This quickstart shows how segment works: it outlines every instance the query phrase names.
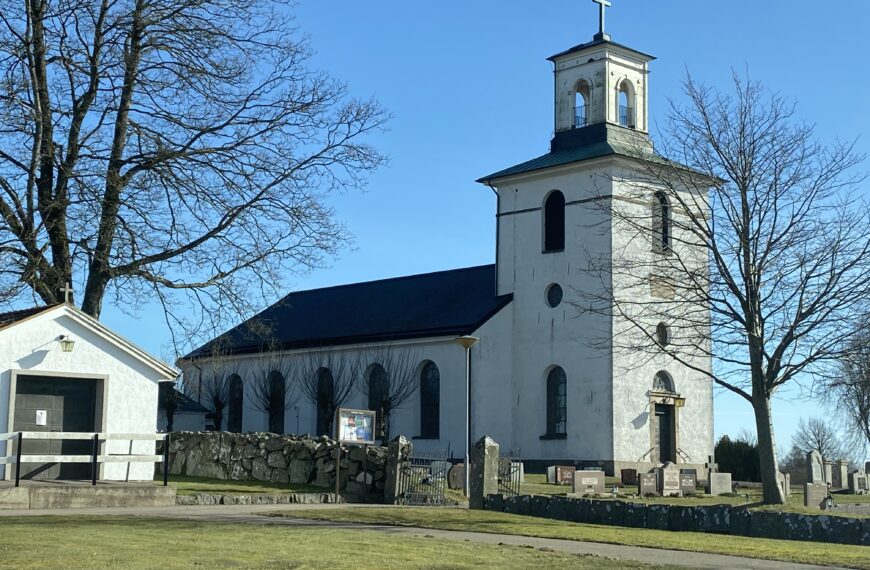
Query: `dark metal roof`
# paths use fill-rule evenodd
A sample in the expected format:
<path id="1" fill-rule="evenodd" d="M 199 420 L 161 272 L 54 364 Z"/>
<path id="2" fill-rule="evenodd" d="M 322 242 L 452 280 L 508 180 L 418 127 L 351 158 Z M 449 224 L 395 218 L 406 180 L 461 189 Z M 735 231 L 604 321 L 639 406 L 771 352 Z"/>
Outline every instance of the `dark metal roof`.
<path id="1" fill-rule="evenodd" d="M 632 52 L 650 60 L 656 60 L 655 56 L 650 55 L 619 43 L 600 38 L 596 38 L 589 42 L 577 45 L 547 58 L 548 60 L 553 61 L 558 58 L 572 53 L 581 51 L 586 49 L 603 45 L 608 45 Z"/>
<path id="2" fill-rule="evenodd" d="M 3 328 L 49 309 L 55 308 L 58 304 L 46 305 L 48 306 L 35 307 L 3 313 L 0 313 L 0 328 Z"/>
<path id="3" fill-rule="evenodd" d="M 512 295 L 495 296 L 495 265 L 482 266 L 291 293 L 259 314 L 188 354 L 183 359 L 206 357 L 216 352 L 234 354 L 256 353 L 274 349 L 303 348 L 430 337 L 471 334 L 511 301 Z"/>
<path id="4" fill-rule="evenodd" d="M 491 180 L 553 167 L 610 155 L 621 154 L 612 144 L 605 142 L 600 142 L 588 146 L 551 152 L 533 159 L 510 167 L 478 179 L 477 182 L 485 183 Z"/>

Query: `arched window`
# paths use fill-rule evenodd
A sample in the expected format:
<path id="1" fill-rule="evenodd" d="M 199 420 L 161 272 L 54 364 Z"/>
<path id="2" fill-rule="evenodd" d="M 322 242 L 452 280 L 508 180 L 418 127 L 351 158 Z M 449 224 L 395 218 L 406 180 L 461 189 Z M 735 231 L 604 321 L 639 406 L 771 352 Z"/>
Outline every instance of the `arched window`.
<path id="1" fill-rule="evenodd" d="M 243 401 L 244 391 L 241 377 L 237 374 L 233 374 L 229 380 L 227 431 L 237 433 L 241 433 L 242 429 L 243 409 Z"/>
<path id="2" fill-rule="evenodd" d="M 623 80 L 620 84 L 618 92 L 618 100 L 619 122 L 621 126 L 634 129 L 636 126 L 634 98 L 634 91 L 632 83 L 627 80 Z"/>
<path id="3" fill-rule="evenodd" d="M 548 195 L 544 205 L 544 253 L 564 251 L 565 243 L 565 199 L 563 194 L 559 191 L 555 190 Z"/>
<path id="4" fill-rule="evenodd" d="M 317 373 L 317 408 L 316 429 L 318 435 L 323 435 L 334 436 L 330 432 L 330 427 L 332 424 L 334 411 L 334 383 L 333 376 L 329 369 L 325 368 L 320 368 Z"/>
<path id="5" fill-rule="evenodd" d="M 666 195 L 662 192 L 656 192 L 653 210 L 653 217 L 654 243 L 656 251 L 663 252 L 671 251 L 672 237 L 671 210 L 670 203 Z"/>
<path id="6" fill-rule="evenodd" d="M 567 415 L 567 380 L 565 372 L 562 368 L 557 366 L 552 369 L 548 374 L 547 379 L 547 435 L 561 435 L 566 433 Z"/>
<path id="7" fill-rule="evenodd" d="M 656 330 L 656 342 L 663 348 L 667 346 L 670 342 L 670 332 L 667 326 L 662 322 L 657 325 Z"/>
<path id="8" fill-rule="evenodd" d="M 591 90 L 587 82 L 581 81 L 576 88 L 575 99 L 574 128 L 580 128 L 585 127 L 588 123 L 588 110 L 591 105 Z"/>
<path id="9" fill-rule="evenodd" d="M 440 430 L 440 373 L 438 368 L 431 360 L 423 366 L 420 378 L 420 437 L 426 439 L 438 439 Z"/>
<path id="10" fill-rule="evenodd" d="M 375 364 L 371 366 L 368 377 L 368 409 L 376 411 L 376 420 L 375 433 L 377 437 L 382 437 L 384 432 L 383 428 L 384 424 L 384 408 L 389 395 L 389 382 L 387 372 L 381 364 Z"/>
<path id="11" fill-rule="evenodd" d="M 286 383 L 285 379 L 281 373 L 277 371 L 271 371 L 269 378 L 269 415 L 268 420 L 269 432 L 277 434 L 283 434 L 285 422 L 284 415 L 287 406 L 286 399 Z"/>
<path id="12" fill-rule="evenodd" d="M 653 385 L 653 391 L 658 392 L 666 392 L 671 393 L 675 392 L 672 377 L 666 371 L 660 371 L 655 374 Z"/>

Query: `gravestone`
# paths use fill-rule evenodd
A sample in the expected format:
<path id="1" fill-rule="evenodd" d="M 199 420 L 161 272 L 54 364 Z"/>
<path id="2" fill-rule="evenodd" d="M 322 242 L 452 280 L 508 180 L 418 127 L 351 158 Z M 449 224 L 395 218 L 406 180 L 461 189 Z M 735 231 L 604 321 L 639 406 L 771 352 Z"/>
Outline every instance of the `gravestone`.
<path id="1" fill-rule="evenodd" d="M 465 483 L 465 467 L 464 463 L 454 464 L 449 470 L 447 475 L 448 481 L 448 487 L 452 490 L 463 490 Z"/>
<path id="2" fill-rule="evenodd" d="M 868 462 L 865 462 L 864 471 L 866 473 L 870 473 L 870 461 L 866 461 Z"/>
<path id="3" fill-rule="evenodd" d="M 806 454 L 806 484 L 826 484 L 824 464 L 822 457 L 817 451 L 813 450 Z"/>
<path id="4" fill-rule="evenodd" d="M 805 497 L 804 506 L 812 508 L 824 509 L 824 504 L 828 495 L 828 489 L 826 484 L 820 483 L 807 483 L 805 486 Z"/>
<path id="5" fill-rule="evenodd" d="M 791 483 L 790 474 L 788 473 L 777 472 L 777 482 L 785 498 L 790 497 L 791 493 Z"/>
<path id="6" fill-rule="evenodd" d="M 639 494 L 642 498 L 650 495 L 659 496 L 656 473 L 655 472 L 641 473 L 638 480 Z"/>
<path id="7" fill-rule="evenodd" d="M 706 493 L 713 496 L 719 496 L 733 493 L 731 473 L 724 473 L 714 472 L 709 474 L 709 478 Z"/>
<path id="8" fill-rule="evenodd" d="M 834 488 L 842 489 L 848 487 L 848 462 L 841 460 L 834 462 L 831 483 Z"/>
<path id="9" fill-rule="evenodd" d="M 658 481 L 658 491 L 663 496 L 678 496 L 681 494 L 680 479 L 680 469 L 674 464 L 669 462 L 662 467 L 658 469 L 657 477 Z"/>
<path id="10" fill-rule="evenodd" d="M 605 492 L 605 475 L 604 471 L 583 470 L 579 470 L 575 472 L 573 480 L 573 491 L 572 495 L 580 496 L 587 495 L 603 495 Z"/>
<path id="11" fill-rule="evenodd" d="M 623 486 L 636 485 L 638 476 L 637 470 L 633 469 L 622 469 L 620 475 L 621 481 Z"/>
<path id="12" fill-rule="evenodd" d="M 499 445 L 490 436 L 484 436 L 473 445 L 470 460 L 469 504 L 471 509 L 484 509 L 486 495 L 498 494 L 499 461 Z"/>
<path id="13" fill-rule="evenodd" d="M 713 455 L 708 456 L 708 461 L 704 466 L 707 477 L 707 489 L 710 485 L 710 478 L 711 474 L 718 471 L 718 464 L 714 462 Z"/>
<path id="14" fill-rule="evenodd" d="M 824 472 L 825 476 L 824 481 L 827 485 L 831 485 L 833 477 L 833 463 L 828 460 L 824 460 Z"/>
<path id="15" fill-rule="evenodd" d="M 685 496 L 697 494 L 697 477 L 696 470 L 692 469 L 680 470 L 680 491 L 683 496 Z"/>
<path id="16" fill-rule="evenodd" d="M 548 483 L 560 485 L 573 485 L 574 472 L 577 470 L 572 466 L 549 466 L 547 473 Z"/>
<path id="17" fill-rule="evenodd" d="M 866 473 L 864 470 L 859 470 L 848 475 L 849 493 L 855 495 L 861 495 L 870 494 L 870 489 L 868 489 L 868 481 Z"/>

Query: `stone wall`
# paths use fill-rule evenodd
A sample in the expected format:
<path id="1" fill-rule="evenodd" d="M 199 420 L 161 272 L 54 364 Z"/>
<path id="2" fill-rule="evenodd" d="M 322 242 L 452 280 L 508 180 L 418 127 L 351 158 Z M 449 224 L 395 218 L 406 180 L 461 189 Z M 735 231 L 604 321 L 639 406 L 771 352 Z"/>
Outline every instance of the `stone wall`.
<path id="1" fill-rule="evenodd" d="M 582 523 L 677 531 L 716 533 L 763 538 L 824 542 L 870 546 L 870 519 L 750 510 L 746 508 L 727 505 L 701 506 L 673 506 L 657 504 L 650 505 L 616 500 L 577 499 L 558 496 L 520 496 L 505 498 L 501 495 L 488 495 L 485 506 L 487 510 Z"/>
<path id="2" fill-rule="evenodd" d="M 240 481 L 257 481 L 293 485 L 311 485 L 322 488 L 327 492 L 335 490 L 336 442 L 326 437 L 313 438 L 305 436 L 281 435 L 264 433 L 191 432 L 172 433 L 170 448 L 170 474 Z M 386 448 L 375 446 L 366 448 L 342 445 L 340 472 L 340 489 L 343 497 L 349 501 L 383 502 L 386 467 Z"/>

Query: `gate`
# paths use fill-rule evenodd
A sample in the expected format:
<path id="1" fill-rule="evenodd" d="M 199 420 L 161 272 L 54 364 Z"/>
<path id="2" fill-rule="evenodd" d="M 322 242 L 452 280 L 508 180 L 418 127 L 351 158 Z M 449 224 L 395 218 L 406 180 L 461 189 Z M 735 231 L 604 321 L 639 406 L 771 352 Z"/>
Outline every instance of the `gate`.
<path id="1" fill-rule="evenodd" d="M 441 506 L 446 505 L 445 492 L 447 485 L 447 476 L 451 463 L 442 459 L 436 459 L 421 457 L 411 457 L 401 465 L 399 475 L 399 481 L 396 504 L 412 506 Z"/>
<path id="2" fill-rule="evenodd" d="M 520 489 L 522 474 L 522 462 L 508 457 L 499 457 L 498 482 L 498 493 L 506 497 L 516 496 L 520 494 Z"/>

